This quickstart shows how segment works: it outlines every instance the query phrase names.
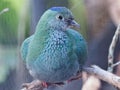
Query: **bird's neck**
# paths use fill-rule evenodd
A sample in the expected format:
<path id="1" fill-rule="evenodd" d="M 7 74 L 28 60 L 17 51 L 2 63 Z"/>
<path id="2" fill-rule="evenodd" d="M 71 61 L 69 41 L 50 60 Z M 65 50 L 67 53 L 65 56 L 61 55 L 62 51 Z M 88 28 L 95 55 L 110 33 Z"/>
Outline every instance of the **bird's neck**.
<path id="1" fill-rule="evenodd" d="M 62 30 L 58 27 L 52 27 L 45 21 L 40 21 L 37 26 L 35 34 L 37 34 L 34 36 L 37 36 L 39 38 L 43 38 L 48 39 L 49 38 L 54 41 L 59 39 L 62 38 L 60 39 L 65 38 L 66 35 L 67 37 L 66 32 L 65 30 Z"/>
<path id="2" fill-rule="evenodd" d="M 49 37 L 48 40 L 50 40 L 50 41 L 55 43 L 55 45 L 58 44 L 64 44 L 65 42 L 68 38 L 67 34 L 63 31 L 55 30 L 49 33 Z"/>

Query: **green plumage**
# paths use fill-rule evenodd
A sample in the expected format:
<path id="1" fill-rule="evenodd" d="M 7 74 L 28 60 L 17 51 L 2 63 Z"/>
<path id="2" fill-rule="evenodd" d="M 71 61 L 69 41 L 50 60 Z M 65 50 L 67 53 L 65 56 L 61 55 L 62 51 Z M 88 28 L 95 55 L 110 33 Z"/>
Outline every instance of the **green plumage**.
<path id="1" fill-rule="evenodd" d="M 46 11 L 40 19 L 36 28 L 36 30 L 35 34 L 28 38 L 24 41 L 21 47 L 21 53 L 23 58 L 26 63 L 28 69 L 31 75 L 36 78 L 43 81 L 48 82 L 54 83 L 58 82 L 62 82 L 67 80 L 76 75 L 78 71 L 81 71 L 81 69 L 84 64 L 87 54 L 87 49 L 86 42 L 82 36 L 76 31 L 69 28 L 69 26 L 77 26 L 78 24 L 74 21 L 72 13 L 67 8 L 63 7 L 54 7 Z"/>

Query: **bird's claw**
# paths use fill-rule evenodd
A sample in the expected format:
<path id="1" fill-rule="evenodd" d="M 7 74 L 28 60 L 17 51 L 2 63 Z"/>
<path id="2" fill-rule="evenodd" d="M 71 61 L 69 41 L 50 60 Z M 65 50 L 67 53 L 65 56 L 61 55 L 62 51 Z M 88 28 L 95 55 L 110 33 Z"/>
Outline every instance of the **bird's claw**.
<path id="1" fill-rule="evenodd" d="M 46 82 L 42 82 L 42 86 L 46 88 L 48 88 L 48 87 L 50 84 Z"/>
<path id="2" fill-rule="evenodd" d="M 41 84 L 43 83 L 38 80 L 35 80 L 30 83 L 25 83 L 22 85 L 23 89 L 21 90 L 43 90 L 45 87 Z"/>

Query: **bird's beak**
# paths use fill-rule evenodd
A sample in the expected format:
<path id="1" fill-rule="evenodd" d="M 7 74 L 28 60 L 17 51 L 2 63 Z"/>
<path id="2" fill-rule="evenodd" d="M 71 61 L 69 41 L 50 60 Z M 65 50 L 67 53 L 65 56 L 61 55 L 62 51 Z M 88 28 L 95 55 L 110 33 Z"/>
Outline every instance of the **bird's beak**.
<path id="1" fill-rule="evenodd" d="M 80 26 L 75 20 L 71 20 L 69 24 L 70 27 L 73 27 L 80 28 Z"/>
<path id="2" fill-rule="evenodd" d="M 71 21 L 71 26 L 78 28 L 80 28 L 80 25 L 74 20 Z"/>

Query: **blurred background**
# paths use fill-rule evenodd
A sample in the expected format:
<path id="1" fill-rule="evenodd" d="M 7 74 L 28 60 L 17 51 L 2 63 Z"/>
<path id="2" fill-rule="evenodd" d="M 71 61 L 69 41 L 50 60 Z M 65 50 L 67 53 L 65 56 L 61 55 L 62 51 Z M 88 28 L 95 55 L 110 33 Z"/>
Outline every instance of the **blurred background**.
<path id="1" fill-rule="evenodd" d="M 80 24 L 81 28 L 77 30 L 85 37 L 85 38 L 88 44 L 88 59 L 85 65 L 89 66 L 95 64 L 99 66 L 104 69 L 107 69 L 107 61 L 108 49 L 115 31 L 117 26 L 120 22 L 120 0 L 0 0 L 0 90 L 20 90 L 22 84 L 26 82 L 31 82 L 33 79 L 29 74 L 25 67 L 25 64 L 22 62 L 20 52 L 20 47 L 23 40 L 35 32 L 35 28 L 38 21 L 42 14 L 49 8 L 55 6 L 64 6 L 70 9 L 73 13 L 76 20 Z M 77 80 L 63 87 L 55 88 L 53 89 L 56 90 L 81 90 L 82 86 L 82 82 L 81 80 Z M 101 82 L 101 85 L 99 89 L 94 89 L 97 90 L 117 90 L 117 89 L 110 85 L 104 82 Z M 120 58 L 120 44 L 118 41 L 115 51 L 115 62 L 117 62 Z M 120 75 L 120 66 L 117 66 L 114 71 L 115 74 Z M 86 90 L 91 90 L 87 88 Z"/>

